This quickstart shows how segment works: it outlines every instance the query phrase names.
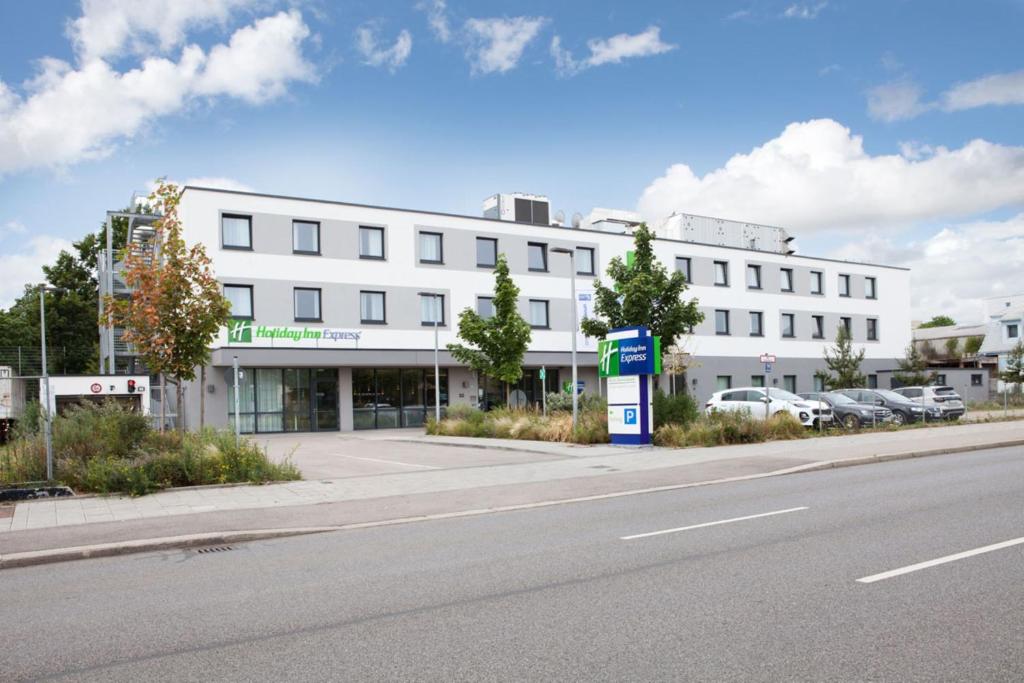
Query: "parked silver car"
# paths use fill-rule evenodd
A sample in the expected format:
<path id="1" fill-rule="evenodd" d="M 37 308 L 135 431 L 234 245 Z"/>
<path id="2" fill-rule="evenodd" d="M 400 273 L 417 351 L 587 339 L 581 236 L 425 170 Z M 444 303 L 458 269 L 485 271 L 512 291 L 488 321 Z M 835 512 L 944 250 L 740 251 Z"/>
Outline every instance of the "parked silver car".
<path id="1" fill-rule="evenodd" d="M 934 407 L 938 408 L 943 419 L 956 420 L 965 414 L 966 410 L 965 405 L 960 395 L 950 386 L 940 385 L 936 386 L 920 386 L 902 387 L 893 391 L 917 403 L 922 403 L 926 407 Z"/>

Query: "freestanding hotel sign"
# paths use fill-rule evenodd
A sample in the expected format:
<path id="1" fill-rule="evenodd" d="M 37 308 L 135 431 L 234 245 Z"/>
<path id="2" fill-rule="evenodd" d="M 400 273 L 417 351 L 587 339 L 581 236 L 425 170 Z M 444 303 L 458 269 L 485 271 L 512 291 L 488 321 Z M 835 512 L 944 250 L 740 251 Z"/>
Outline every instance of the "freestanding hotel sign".
<path id="1" fill-rule="evenodd" d="M 652 336 L 647 328 L 641 327 L 612 329 L 605 338 L 598 343 L 599 376 L 607 379 L 607 409 L 609 433 L 613 444 L 626 445 L 650 445 L 653 428 L 653 397 L 652 376 L 661 372 L 660 337 Z"/>

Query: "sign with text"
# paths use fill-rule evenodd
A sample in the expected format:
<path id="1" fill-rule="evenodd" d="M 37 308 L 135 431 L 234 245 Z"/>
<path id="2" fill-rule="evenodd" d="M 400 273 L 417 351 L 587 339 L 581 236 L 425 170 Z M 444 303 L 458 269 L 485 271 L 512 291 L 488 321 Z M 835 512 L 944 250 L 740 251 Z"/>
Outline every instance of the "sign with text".
<path id="1" fill-rule="evenodd" d="M 227 329 L 227 339 L 229 344 L 250 344 L 262 341 L 280 341 L 296 343 L 313 341 L 319 344 L 324 343 L 359 342 L 362 332 L 358 330 L 345 330 L 326 327 L 299 327 L 256 325 L 252 321 L 242 320 L 229 321 Z"/>
<path id="2" fill-rule="evenodd" d="M 613 444 L 624 445 L 650 445 L 653 428 L 653 398 L 652 375 L 661 372 L 660 338 L 651 335 L 649 329 L 642 327 L 613 329 L 598 345 L 599 376 L 607 379 L 607 412 L 609 433 Z"/>
<path id="3" fill-rule="evenodd" d="M 643 375 L 660 374 L 661 370 L 660 337 L 645 336 L 628 339 L 606 339 L 599 342 L 598 349 L 599 373 L 601 377 L 613 377 L 625 375 Z"/>

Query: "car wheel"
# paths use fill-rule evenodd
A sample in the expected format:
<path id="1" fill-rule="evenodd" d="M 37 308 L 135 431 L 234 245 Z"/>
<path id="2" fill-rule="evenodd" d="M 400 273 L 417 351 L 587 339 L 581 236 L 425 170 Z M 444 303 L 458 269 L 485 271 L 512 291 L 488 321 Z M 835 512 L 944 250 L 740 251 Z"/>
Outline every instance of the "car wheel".
<path id="1" fill-rule="evenodd" d="M 842 423 L 845 428 L 849 430 L 854 430 L 860 427 L 860 422 L 857 416 L 852 414 L 849 414 L 843 418 Z"/>
<path id="2" fill-rule="evenodd" d="M 905 414 L 899 411 L 894 411 L 892 417 L 893 423 L 898 426 L 902 426 L 906 424 L 907 420 Z"/>

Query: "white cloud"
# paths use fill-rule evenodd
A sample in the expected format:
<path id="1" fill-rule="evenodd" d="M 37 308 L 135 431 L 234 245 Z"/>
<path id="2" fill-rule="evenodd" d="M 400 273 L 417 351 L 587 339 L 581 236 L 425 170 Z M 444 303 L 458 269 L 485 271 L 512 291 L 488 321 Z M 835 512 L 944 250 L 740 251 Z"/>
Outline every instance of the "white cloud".
<path id="1" fill-rule="evenodd" d="M 731 13 L 725 17 L 725 21 L 731 21 L 750 18 L 752 14 L 751 10 L 747 9 L 741 9 Z"/>
<path id="2" fill-rule="evenodd" d="M 822 77 L 841 70 L 841 66 L 834 63 L 821 68 L 818 71 L 818 75 Z"/>
<path id="3" fill-rule="evenodd" d="M 813 4 L 809 3 L 795 3 L 788 6 L 781 15 L 786 18 L 793 18 L 807 20 L 814 20 L 827 5 L 827 0 Z"/>
<path id="4" fill-rule="evenodd" d="M 427 13 L 427 20 L 431 30 L 435 37 L 442 43 L 446 43 L 451 40 L 452 34 L 447 15 L 446 0 L 424 0 L 417 5 L 417 8 Z"/>
<path id="5" fill-rule="evenodd" d="M 5 275 L 0 281 L 0 308 L 9 308 L 18 297 L 22 295 L 26 284 L 37 284 L 43 282 L 45 278 L 42 267 L 55 261 L 61 250 L 73 251 L 73 245 L 67 240 L 49 236 L 35 236 L 28 240 L 21 251 L 4 250 L 0 255 L 0 271 Z"/>
<path id="6" fill-rule="evenodd" d="M 918 85 L 908 80 L 900 80 L 873 87 L 868 92 L 868 112 L 872 119 L 887 122 L 891 122 L 913 118 L 931 108 L 930 104 L 922 102 L 922 90 Z"/>
<path id="7" fill-rule="evenodd" d="M 18 220 L 10 220 L 1 225 L 0 226 L 0 240 L 1 240 L 9 236 L 24 234 L 27 228 Z"/>
<path id="8" fill-rule="evenodd" d="M 960 323 L 981 322 L 981 298 L 1020 292 L 1020 264 L 1024 263 L 1024 213 L 1005 221 L 978 221 L 947 226 L 925 240 L 898 243 L 890 237 L 876 233 L 865 235 L 829 254 L 836 258 L 874 262 L 911 267 L 911 301 L 914 319 L 927 319 L 940 314 L 950 315 Z"/>
<path id="9" fill-rule="evenodd" d="M 469 44 L 467 55 L 471 65 L 471 73 L 478 74 L 503 73 L 515 68 L 525 48 L 537 35 L 548 19 L 542 17 L 515 17 L 509 18 L 468 19 L 464 24 Z"/>
<path id="10" fill-rule="evenodd" d="M 958 149 L 935 148 L 926 158 L 915 159 L 899 155 L 871 155 L 864 151 L 862 138 L 834 120 L 824 119 L 789 124 L 782 134 L 745 154 L 736 154 L 721 167 L 698 177 L 687 164 L 675 164 L 644 190 L 637 207 L 649 221 L 656 222 L 675 211 L 694 213 L 779 225 L 807 232 L 826 229 L 901 226 L 920 220 L 941 220 L 1024 204 L 1024 147 L 1004 146 L 976 138 Z"/>
<path id="11" fill-rule="evenodd" d="M 621 33 L 606 39 L 591 39 L 587 43 L 591 55 L 580 61 L 575 60 L 569 51 L 561 47 L 560 37 L 556 36 L 552 39 L 550 51 L 556 63 L 556 69 L 562 76 L 570 76 L 589 68 L 610 63 L 620 63 L 625 59 L 655 55 L 674 50 L 676 46 L 662 41 L 660 37 L 660 27 L 650 26 L 643 32 L 636 34 Z"/>
<path id="12" fill-rule="evenodd" d="M 17 95 L 0 81 L 0 174 L 36 167 L 57 167 L 109 154 L 118 141 L 135 136 L 152 120 L 179 112 L 198 99 L 231 96 L 256 104 L 283 95 L 291 82 L 316 80 L 315 68 L 302 56 L 302 45 L 310 33 L 299 12 L 294 10 L 263 18 L 235 32 L 228 43 L 213 46 L 208 54 L 195 44 L 184 47 L 177 61 L 162 57 L 146 57 L 138 67 L 121 72 L 102 59 L 89 59 L 76 68 L 64 61 L 51 58 L 40 59 L 38 76 L 26 83 L 24 96 Z"/>
<path id="13" fill-rule="evenodd" d="M 399 34 L 394 44 L 389 48 L 382 48 L 378 43 L 376 26 L 372 24 L 365 24 L 356 30 L 356 47 L 364 59 L 365 64 L 377 67 L 385 67 L 393 73 L 404 64 L 411 52 L 412 46 L 412 38 L 409 31 L 403 29 Z"/>
<path id="14" fill-rule="evenodd" d="M 958 84 L 945 92 L 942 98 L 942 107 L 949 111 L 954 111 L 992 105 L 1024 104 L 1024 69 L 1016 72 L 989 75 L 969 82 Z"/>

